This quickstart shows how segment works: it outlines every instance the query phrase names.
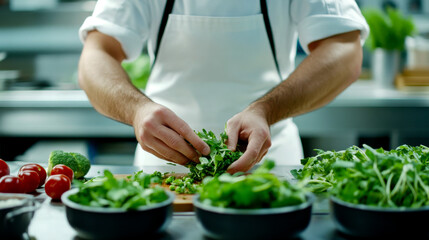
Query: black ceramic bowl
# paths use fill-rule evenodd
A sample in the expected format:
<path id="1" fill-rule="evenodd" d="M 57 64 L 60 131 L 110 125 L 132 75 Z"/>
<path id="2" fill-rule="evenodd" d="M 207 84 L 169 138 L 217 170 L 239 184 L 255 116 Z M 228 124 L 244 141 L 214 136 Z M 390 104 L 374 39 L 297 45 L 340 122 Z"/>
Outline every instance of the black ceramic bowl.
<path id="1" fill-rule="evenodd" d="M 0 239 L 24 239 L 27 233 L 28 227 L 36 209 L 35 205 L 34 196 L 26 194 L 4 193 L 0 193 L 0 201 L 12 199 L 16 199 L 19 200 L 18 203 L 12 205 L 6 206 L 0 206 Z"/>
<path id="2" fill-rule="evenodd" d="M 333 218 L 338 230 L 350 236 L 361 238 L 373 238 L 386 239 L 386 237 L 397 239 L 397 238 L 410 239 L 411 235 L 417 239 L 429 239 L 429 230 L 428 226 L 429 212 L 429 207 L 413 208 L 400 208 L 396 209 L 392 208 L 386 208 L 370 206 L 345 202 L 335 197 L 331 197 L 330 201 L 330 205 Z"/>
<path id="3" fill-rule="evenodd" d="M 315 199 L 314 194 L 308 194 L 307 202 L 299 205 L 276 208 L 258 209 L 243 209 L 223 208 L 206 205 L 200 202 L 199 195 L 195 196 L 193 201 L 197 218 L 204 229 L 207 236 L 218 239 L 284 239 L 296 236 L 306 229 L 310 222 L 312 205 Z"/>
<path id="4" fill-rule="evenodd" d="M 167 226 L 171 220 L 173 210 L 172 203 L 175 197 L 174 193 L 168 192 L 168 199 L 163 202 L 148 206 L 143 206 L 135 210 L 129 210 L 109 208 L 101 208 L 85 206 L 76 203 L 69 200 L 69 196 L 77 193 L 79 189 L 73 189 L 66 192 L 62 195 L 61 199 L 66 208 L 66 215 L 69 223 L 77 232 L 80 237 L 94 239 L 130 239 L 130 238 L 154 235 L 163 231 Z"/>

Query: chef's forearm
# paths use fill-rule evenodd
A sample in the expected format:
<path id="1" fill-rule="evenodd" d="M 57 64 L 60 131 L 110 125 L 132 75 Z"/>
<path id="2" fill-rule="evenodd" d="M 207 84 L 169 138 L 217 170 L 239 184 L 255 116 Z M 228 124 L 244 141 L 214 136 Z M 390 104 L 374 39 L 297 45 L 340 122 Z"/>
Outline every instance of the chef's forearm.
<path id="1" fill-rule="evenodd" d="M 150 100 L 143 95 L 140 90 L 133 86 L 128 76 L 121 66 L 120 62 L 124 59 L 122 55 L 116 51 L 112 52 L 112 48 L 119 47 L 114 45 L 119 43 L 109 43 L 106 45 L 100 38 L 99 33 L 94 34 L 90 34 L 86 40 L 79 64 L 79 83 L 81 87 L 86 93 L 91 103 L 97 111 L 104 115 L 121 122 L 131 125 L 133 121 L 137 107 Z"/>
<path id="2" fill-rule="evenodd" d="M 362 58 L 362 48 L 360 42 L 359 32 L 351 32 L 320 41 L 315 48 L 288 78 L 264 96 L 253 103 L 249 107 L 250 110 L 259 112 L 266 117 L 269 124 L 273 124 L 285 118 L 292 117 L 312 111 L 325 105 L 334 99 L 339 94 L 359 77 L 361 68 Z"/>

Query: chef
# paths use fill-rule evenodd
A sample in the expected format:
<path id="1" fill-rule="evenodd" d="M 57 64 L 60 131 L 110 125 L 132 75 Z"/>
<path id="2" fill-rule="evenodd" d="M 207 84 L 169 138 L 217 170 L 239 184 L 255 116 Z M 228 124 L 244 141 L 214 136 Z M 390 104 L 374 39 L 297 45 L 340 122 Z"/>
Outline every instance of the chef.
<path id="1" fill-rule="evenodd" d="M 299 133 L 292 117 L 312 111 L 326 105 L 359 77 L 362 59 L 362 45 L 368 34 L 368 27 L 355 1 L 350 0 L 142 0 L 99 0 L 92 15 L 86 19 L 80 29 L 80 37 L 84 44 L 79 66 L 79 82 L 95 109 L 105 116 L 133 126 L 138 143 L 135 156 L 135 164 L 142 167 L 164 165 L 167 161 L 183 165 L 190 161 L 198 161 L 199 156 L 209 154 L 210 149 L 193 131 L 212 130 L 217 136 L 226 129 L 228 137 L 228 149 L 236 150 L 237 143 L 246 146 L 243 156 L 229 167 L 228 172 L 248 171 L 264 157 L 275 160 L 278 165 L 296 165 L 303 156 Z M 136 89 L 121 66 L 121 61 L 134 61 L 141 53 L 145 45 L 152 61 L 152 71 L 145 90 Z M 296 69 L 294 63 L 298 39 L 307 56 Z M 179 167 L 171 171 L 181 172 Z"/>

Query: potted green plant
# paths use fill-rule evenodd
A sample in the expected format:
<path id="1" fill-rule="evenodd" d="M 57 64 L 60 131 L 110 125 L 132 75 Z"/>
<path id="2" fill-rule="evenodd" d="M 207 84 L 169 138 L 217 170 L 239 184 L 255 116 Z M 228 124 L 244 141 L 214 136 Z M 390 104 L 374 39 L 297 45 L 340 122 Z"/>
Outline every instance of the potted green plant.
<path id="1" fill-rule="evenodd" d="M 405 17 L 398 9 L 389 8 L 384 11 L 377 9 L 366 9 L 362 11 L 370 29 L 370 34 L 366 45 L 372 52 L 372 73 L 374 81 L 381 87 L 386 88 L 393 88 L 393 84 L 396 74 L 401 71 L 401 54 L 405 48 L 405 40 L 407 37 L 415 34 L 416 30 L 415 24 L 411 17 Z"/>

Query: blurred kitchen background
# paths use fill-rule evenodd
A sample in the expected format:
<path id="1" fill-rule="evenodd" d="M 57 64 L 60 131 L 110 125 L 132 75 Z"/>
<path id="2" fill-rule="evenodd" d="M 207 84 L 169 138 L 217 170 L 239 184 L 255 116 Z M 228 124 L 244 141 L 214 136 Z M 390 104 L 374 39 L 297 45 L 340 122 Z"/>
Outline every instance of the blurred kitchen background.
<path id="1" fill-rule="evenodd" d="M 0 158 L 11 161 L 18 160 L 37 162 L 47 162 L 50 150 L 74 151 L 84 153 L 94 164 L 132 164 L 136 143 L 132 128 L 101 116 L 94 110 L 77 84 L 77 65 L 82 45 L 78 38 L 78 30 L 84 19 L 92 13 L 96 1 L 80 0 L 0 0 Z M 324 108 L 296 118 L 295 122 L 299 126 L 306 156 L 315 155 L 313 149 L 318 148 L 326 150 L 342 150 L 351 145 L 361 145 L 365 143 L 375 147 L 392 148 L 401 144 L 420 145 L 429 145 L 429 0 L 358 0 L 357 2 L 362 10 L 369 9 L 383 14 L 388 9 L 394 9 L 407 21 L 411 21 L 415 29 L 408 36 L 404 49 L 379 51 L 365 45 L 362 73 L 360 79 L 330 104 Z M 135 84 L 143 89 L 150 70 L 148 58 L 143 51 L 142 57 L 134 62 L 123 64 Z M 298 65 L 306 56 L 299 47 L 296 61 Z M 387 29 L 382 28 L 378 35 L 388 36 Z"/>

